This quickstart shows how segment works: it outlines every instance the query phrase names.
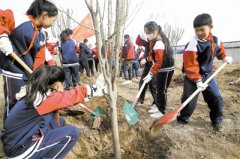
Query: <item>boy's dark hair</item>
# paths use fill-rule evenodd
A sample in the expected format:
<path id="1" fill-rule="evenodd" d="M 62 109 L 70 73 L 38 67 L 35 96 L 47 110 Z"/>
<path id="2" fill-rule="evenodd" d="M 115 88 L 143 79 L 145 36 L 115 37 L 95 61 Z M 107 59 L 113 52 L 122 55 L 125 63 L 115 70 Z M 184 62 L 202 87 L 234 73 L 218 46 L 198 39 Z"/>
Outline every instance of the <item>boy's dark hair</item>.
<path id="1" fill-rule="evenodd" d="M 130 38 L 129 34 L 125 34 L 124 37 L 126 39 L 130 39 Z"/>
<path id="2" fill-rule="evenodd" d="M 26 13 L 27 15 L 31 15 L 35 18 L 39 17 L 43 12 L 43 11 L 47 12 L 47 13 L 49 17 L 53 17 L 57 15 L 58 15 L 58 10 L 54 3 L 47 1 L 49 0 L 34 0 L 34 1 L 29 8 Z"/>
<path id="3" fill-rule="evenodd" d="M 202 13 L 204 14 L 200 14 L 196 16 L 193 22 L 193 27 L 195 28 L 200 27 L 204 25 L 212 25 L 212 19 L 211 15 L 210 15 L 206 13 Z"/>
<path id="4" fill-rule="evenodd" d="M 83 44 L 84 42 L 84 44 L 88 42 L 88 39 L 84 39 Z"/>
<path id="5" fill-rule="evenodd" d="M 41 66 L 33 72 L 29 78 L 27 85 L 26 101 L 29 106 L 32 106 L 38 94 L 40 93 L 41 96 L 44 97 L 50 88 L 50 86 L 56 82 L 64 82 L 65 80 L 65 74 L 63 68 L 62 68 L 58 66 L 50 66 L 45 65 Z"/>

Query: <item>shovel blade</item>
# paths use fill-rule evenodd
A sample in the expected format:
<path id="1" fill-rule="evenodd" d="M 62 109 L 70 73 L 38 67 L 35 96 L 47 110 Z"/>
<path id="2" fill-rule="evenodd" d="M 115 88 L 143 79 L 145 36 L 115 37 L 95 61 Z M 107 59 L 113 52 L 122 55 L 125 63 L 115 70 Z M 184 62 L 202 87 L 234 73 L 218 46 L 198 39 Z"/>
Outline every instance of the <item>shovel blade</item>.
<path id="1" fill-rule="evenodd" d="M 138 113 L 135 109 L 134 106 L 129 103 L 125 100 L 124 105 L 124 115 L 128 123 L 132 125 L 136 124 L 138 120 Z"/>
<path id="2" fill-rule="evenodd" d="M 93 112 L 93 115 L 98 116 L 107 115 L 107 114 L 102 108 L 98 106 Z"/>
<path id="3" fill-rule="evenodd" d="M 155 127 L 159 127 L 167 124 L 175 120 L 177 117 L 179 110 L 180 109 L 175 109 L 169 112 L 165 115 L 159 119 L 154 122 L 150 128 L 150 130 Z"/>

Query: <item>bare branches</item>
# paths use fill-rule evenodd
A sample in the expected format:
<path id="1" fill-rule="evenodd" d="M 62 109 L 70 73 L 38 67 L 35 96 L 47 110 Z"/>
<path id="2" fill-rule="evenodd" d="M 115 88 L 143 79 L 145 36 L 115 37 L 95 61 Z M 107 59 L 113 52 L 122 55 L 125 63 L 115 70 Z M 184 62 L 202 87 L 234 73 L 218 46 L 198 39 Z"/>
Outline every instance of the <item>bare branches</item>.
<path id="1" fill-rule="evenodd" d="M 164 32 L 166 36 L 167 36 L 169 40 L 171 45 L 173 46 L 177 46 L 178 42 L 179 42 L 184 32 L 184 29 L 179 27 L 176 27 L 174 28 L 168 24 L 165 24 L 164 27 Z"/>

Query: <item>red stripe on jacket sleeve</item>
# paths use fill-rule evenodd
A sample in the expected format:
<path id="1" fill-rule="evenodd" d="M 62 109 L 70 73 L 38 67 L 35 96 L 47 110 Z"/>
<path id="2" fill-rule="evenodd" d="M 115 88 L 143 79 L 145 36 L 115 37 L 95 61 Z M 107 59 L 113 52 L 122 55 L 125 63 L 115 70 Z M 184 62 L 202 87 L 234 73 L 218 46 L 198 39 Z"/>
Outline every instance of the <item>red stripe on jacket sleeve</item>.
<path id="1" fill-rule="evenodd" d="M 187 78 L 195 82 L 199 81 L 202 78 L 200 74 L 199 73 L 200 70 L 198 61 L 197 60 L 197 53 L 193 51 L 185 51 L 183 55 L 184 67 L 184 71 L 186 74 Z"/>
<path id="2" fill-rule="evenodd" d="M 164 55 L 164 49 L 156 49 L 158 50 L 154 50 L 155 58 L 154 64 L 153 65 L 150 70 L 150 71 L 153 75 L 156 74 L 157 74 L 158 70 L 162 67 L 163 63 Z"/>
<path id="3" fill-rule="evenodd" d="M 41 115 L 47 114 L 55 111 L 61 109 L 72 106 L 78 103 L 84 102 L 84 99 L 87 95 L 87 90 L 84 84 L 80 86 L 77 86 L 74 88 L 68 91 L 60 92 L 54 92 L 49 95 L 38 107 L 36 107 L 37 112 Z"/>
<path id="4" fill-rule="evenodd" d="M 33 71 L 36 70 L 36 69 L 44 64 L 46 60 L 45 55 L 45 45 L 41 47 L 37 53 L 36 56 L 34 60 L 34 65 L 33 63 L 32 69 Z"/>

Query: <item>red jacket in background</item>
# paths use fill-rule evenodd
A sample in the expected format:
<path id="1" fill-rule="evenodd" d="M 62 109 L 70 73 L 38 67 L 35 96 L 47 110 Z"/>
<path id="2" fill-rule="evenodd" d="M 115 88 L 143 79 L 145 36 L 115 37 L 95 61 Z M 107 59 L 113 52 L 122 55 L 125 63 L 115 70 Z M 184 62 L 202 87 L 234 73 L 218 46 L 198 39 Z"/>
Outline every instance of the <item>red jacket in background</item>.
<path id="1" fill-rule="evenodd" d="M 95 58 L 99 58 L 99 55 L 97 47 L 96 47 L 92 49 L 92 53 L 94 57 Z"/>
<path id="2" fill-rule="evenodd" d="M 134 47 L 133 43 L 129 40 L 127 40 L 124 44 L 123 48 L 122 46 L 121 58 L 123 58 L 125 60 L 134 60 Z"/>

